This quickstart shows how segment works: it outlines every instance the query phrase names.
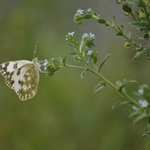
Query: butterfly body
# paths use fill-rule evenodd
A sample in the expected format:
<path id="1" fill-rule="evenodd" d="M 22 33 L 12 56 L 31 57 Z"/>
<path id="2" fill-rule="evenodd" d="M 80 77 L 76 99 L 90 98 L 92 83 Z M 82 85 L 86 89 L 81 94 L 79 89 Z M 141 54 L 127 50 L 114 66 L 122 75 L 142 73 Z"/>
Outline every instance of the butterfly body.
<path id="1" fill-rule="evenodd" d="M 11 61 L 5 62 L 0 65 L 0 71 L 3 76 L 4 76 L 6 85 L 15 91 L 19 98 L 24 101 L 25 100 L 33 98 L 36 95 L 38 87 L 39 79 L 39 71 L 41 71 L 40 69 L 40 65 L 37 58 L 35 58 L 31 61 L 25 60 Z"/>

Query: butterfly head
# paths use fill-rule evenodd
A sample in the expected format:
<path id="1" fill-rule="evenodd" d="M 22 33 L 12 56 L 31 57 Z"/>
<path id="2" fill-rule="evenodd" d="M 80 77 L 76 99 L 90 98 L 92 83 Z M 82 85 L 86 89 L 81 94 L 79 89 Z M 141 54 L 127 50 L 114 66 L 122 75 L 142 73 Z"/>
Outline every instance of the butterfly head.
<path id="1" fill-rule="evenodd" d="M 35 59 L 34 57 L 32 61 L 34 65 L 37 70 L 41 71 L 41 65 L 38 61 L 38 58 L 35 57 Z"/>

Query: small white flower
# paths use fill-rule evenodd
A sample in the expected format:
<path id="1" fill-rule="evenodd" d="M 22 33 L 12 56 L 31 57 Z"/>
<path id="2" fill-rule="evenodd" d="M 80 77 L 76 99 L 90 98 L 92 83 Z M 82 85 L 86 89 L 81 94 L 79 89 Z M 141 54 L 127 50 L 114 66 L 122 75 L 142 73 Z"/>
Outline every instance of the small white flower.
<path id="1" fill-rule="evenodd" d="M 91 38 L 95 39 L 95 35 L 91 33 L 89 33 L 90 38 Z"/>
<path id="2" fill-rule="evenodd" d="M 90 12 L 89 13 L 93 10 L 90 8 L 86 10 L 88 11 L 86 12 Z"/>
<path id="3" fill-rule="evenodd" d="M 144 90 L 143 89 L 139 89 L 138 91 L 142 96 L 144 92 Z"/>
<path id="4" fill-rule="evenodd" d="M 72 38 L 73 40 L 73 37 L 75 32 L 69 32 L 67 36 L 66 37 L 66 41 L 70 41 Z"/>
<path id="5" fill-rule="evenodd" d="M 80 9 L 78 9 L 77 12 L 77 14 L 82 15 L 84 14 L 84 11 Z"/>
<path id="6" fill-rule="evenodd" d="M 75 32 L 69 32 L 68 35 L 73 36 Z"/>
<path id="7" fill-rule="evenodd" d="M 43 64 L 45 67 L 48 63 L 48 61 L 49 60 L 45 59 Z"/>
<path id="8" fill-rule="evenodd" d="M 44 68 L 44 70 L 47 70 L 47 67 L 48 61 L 49 60 L 45 59 L 43 64 Z"/>
<path id="9" fill-rule="evenodd" d="M 83 38 L 87 38 L 88 37 L 88 33 L 84 33 L 83 36 Z"/>
<path id="10" fill-rule="evenodd" d="M 92 50 L 90 50 L 87 52 L 87 56 L 88 54 L 89 56 L 92 54 Z"/>
<path id="11" fill-rule="evenodd" d="M 148 101 L 146 100 L 141 100 L 143 99 L 139 100 L 138 103 L 142 106 L 140 107 L 146 108 L 148 105 Z M 135 110 L 138 110 L 139 108 L 135 106 L 131 107 Z"/>
<path id="12" fill-rule="evenodd" d="M 148 106 L 148 101 L 144 100 L 141 99 L 141 101 L 140 99 L 138 103 L 144 108 Z"/>

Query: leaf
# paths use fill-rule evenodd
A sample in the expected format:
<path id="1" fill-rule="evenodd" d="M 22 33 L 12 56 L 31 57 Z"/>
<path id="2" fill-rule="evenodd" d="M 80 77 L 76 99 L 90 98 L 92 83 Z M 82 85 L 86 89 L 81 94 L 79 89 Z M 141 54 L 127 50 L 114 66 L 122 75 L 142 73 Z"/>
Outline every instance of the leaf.
<path id="1" fill-rule="evenodd" d="M 134 27 L 146 29 L 150 29 L 150 27 L 148 23 L 142 22 L 129 22 L 128 24 Z"/>
<path id="2" fill-rule="evenodd" d="M 124 4 L 123 5 L 123 11 L 128 12 L 126 13 L 131 13 L 132 11 L 132 10 L 128 5 Z"/>
<path id="3" fill-rule="evenodd" d="M 142 137 L 145 138 L 146 136 L 150 136 L 150 131 L 146 131 L 148 132 L 143 133 Z"/>
<path id="4" fill-rule="evenodd" d="M 122 101 L 124 102 L 119 102 L 115 103 L 112 107 L 112 109 L 119 106 L 127 104 L 133 104 L 131 102 L 127 101 Z"/>
<path id="5" fill-rule="evenodd" d="M 112 54 L 108 54 L 104 59 L 100 65 L 98 71 L 100 73 L 102 67 L 107 60 L 111 55 Z"/>
<path id="6" fill-rule="evenodd" d="M 150 52 L 150 48 L 143 50 L 136 53 L 133 59 L 134 60 L 138 58 L 140 56 L 144 54 L 149 54 Z"/>
<path id="7" fill-rule="evenodd" d="M 86 14 L 84 17 L 84 19 L 88 19 L 92 18 L 92 15 L 90 14 Z"/>
<path id="8" fill-rule="evenodd" d="M 145 33 L 143 37 L 145 40 L 149 40 L 150 38 L 149 34 L 147 33 L 146 34 Z"/>
<path id="9" fill-rule="evenodd" d="M 137 81 L 133 80 L 124 80 L 119 87 L 119 91 L 122 91 L 123 88 L 128 85 L 134 83 L 139 83 Z"/>
<path id="10" fill-rule="evenodd" d="M 149 123 L 145 129 L 145 132 L 149 131 L 150 127 L 150 125 Z"/>
<path id="11" fill-rule="evenodd" d="M 101 81 L 102 82 L 98 83 L 99 84 L 95 86 L 93 93 L 95 93 L 101 90 L 105 87 L 106 87 L 106 86 L 105 82 Z"/>
<path id="12" fill-rule="evenodd" d="M 139 121 L 143 119 L 143 118 L 150 117 L 150 114 L 144 113 L 142 113 L 142 114 L 135 118 L 133 122 L 134 124 Z"/>
<path id="13" fill-rule="evenodd" d="M 63 59 L 63 64 L 65 67 L 66 64 L 66 53 Z"/>
<path id="14" fill-rule="evenodd" d="M 140 112 L 141 109 L 139 109 L 135 111 L 130 114 L 130 117 L 132 117 L 136 115 L 140 115 L 141 114 L 141 110 Z"/>
<path id="15" fill-rule="evenodd" d="M 97 51 L 93 51 L 91 55 L 90 56 L 94 64 L 98 63 L 97 62 L 98 51 L 97 53 Z"/>
<path id="16" fill-rule="evenodd" d="M 93 60 L 93 63 L 96 64 L 97 62 L 97 56 L 95 56 Z"/>
<path id="17" fill-rule="evenodd" d="M 73 52 L 69 53 L 69 55 L 75 55 L 79 53 L 76 52 Z"/>
<path id="18" fill-rule="evenodd" d="M 98 19 L 98 22 L 101 24 L 105 24 L 106 22 L 106 20 L 102 19 Z"/>
<path id="19" fill-rule="evenodd" d="M 83 78 L 85 74 L 88 70 L 87 67 L 81 74 L 81 78 Z"/>
<path id="20" fill-rule="evenodd" d="M 122 36 L 124 31 L 124 26 L 122 25 L 118 26 L 117 29 L 118 29 L 116 34 L 114 35 L 118 36 Z"/>
<path id="21" fill-rule="evenodd" d="M 115 24 L 115 16 L 113 16 L 112 26 L 116 25 Z"/>
<path id="22" fill-rule="evenodd" d="M 118 36 L 122 36 L 124 34 L 122 32 L 118 32 L 114 35 Z"/>

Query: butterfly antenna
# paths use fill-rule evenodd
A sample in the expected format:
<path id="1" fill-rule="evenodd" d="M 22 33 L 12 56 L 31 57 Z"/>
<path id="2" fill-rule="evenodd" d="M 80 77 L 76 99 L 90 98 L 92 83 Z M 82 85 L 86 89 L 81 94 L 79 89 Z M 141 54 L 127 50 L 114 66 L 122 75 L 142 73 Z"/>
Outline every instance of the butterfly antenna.
<path id="1" fill-rule="evenodd" d="M 38 44 L 38 42 L 36 42 L 33 55 L 33 58 L 35 58 L 37 46 Z"/>

